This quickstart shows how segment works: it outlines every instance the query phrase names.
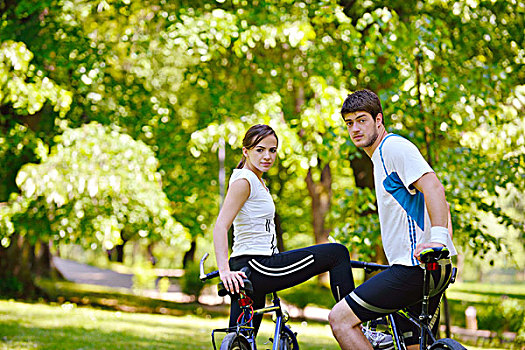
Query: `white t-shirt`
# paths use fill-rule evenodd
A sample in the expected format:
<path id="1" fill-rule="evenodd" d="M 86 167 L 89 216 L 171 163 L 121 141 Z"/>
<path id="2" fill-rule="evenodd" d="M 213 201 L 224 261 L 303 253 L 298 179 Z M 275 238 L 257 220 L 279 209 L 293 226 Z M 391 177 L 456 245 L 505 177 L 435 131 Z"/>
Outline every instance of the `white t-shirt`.
<path id="1" fill-rule="evenodd" d="M 247 200 L 233 221 L 234 229 L 234 234 L 232 252 L 231 257 L 243 255 L 265 255 L 269 256 L 278 252 L 276 245 L 276 239 L 274 219 L 275 211 L 275 206 L 271 195 L 269 191 L 252 171 L 247 169 L 234 169 L 229 181 L 230 186 L 235 181 L 239 179 L 246 179 L 250 185 L 250 194 Z"/>
<path id="2" fill-rule="evenodd" d="M 424 199 L 424 195 L 411 185 L 426 173 L 433 171 L 414 144 L 399 135 L 388 134 L 371 157 L 374 167 L 374 180 L 377 199 L 382 241 L 386 256 L 390 265 L 397 264 L 408 266 L 415 266 L 421 263 L 413 256 L 417 243 L 430 243 L 430 231 L 431 225 Z M 446 247 L 450 250 L 451 256 L 457 253 L 449 235 Z"/>

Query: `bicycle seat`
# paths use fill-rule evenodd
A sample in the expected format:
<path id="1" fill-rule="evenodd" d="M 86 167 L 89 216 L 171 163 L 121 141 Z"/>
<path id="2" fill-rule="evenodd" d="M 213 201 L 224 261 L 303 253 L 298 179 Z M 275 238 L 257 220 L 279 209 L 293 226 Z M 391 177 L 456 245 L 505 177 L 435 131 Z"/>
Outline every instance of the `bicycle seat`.
<path id="1" fill-rule="evenodd" d="M 424 263 L 429 263 L 436 262 L 440 260 L 449 258 L 450 254 L 450 251 L 445 247 L 435 247 L 431 248 L 427 248 L 420 252 L 420 261 Z"/>
<path id="2" fill-rule="evenodd" d="M 253 286 L 250 280 L 248 279 L 250 276 L 250 271 L 249 267 L 245 266 L 247 267 L 243 267 L 240 271 L 244 272 L 247 277 L 247 278 L 243 278 L 244 287 L 241 287 L 240 290 L 245 292 L 247 294 L 253 294 Z M 218 295 L 222 297 L 229 295 L 232 297 L 236 296 L 239 293 L 230 293 L 224 286 L 223 282 L 221 281 L 218 285 Z"/>

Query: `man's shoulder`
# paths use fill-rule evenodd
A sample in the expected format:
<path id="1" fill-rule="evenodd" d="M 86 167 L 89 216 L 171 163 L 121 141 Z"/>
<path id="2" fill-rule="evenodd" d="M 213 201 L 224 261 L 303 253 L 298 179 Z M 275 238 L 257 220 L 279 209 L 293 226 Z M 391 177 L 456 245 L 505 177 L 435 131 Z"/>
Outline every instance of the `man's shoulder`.
<path id="1" fill-rule="evenodd" d="M 389 134 L 382 143 L 381 147 L 383 151 L 392 154 L 397 154 L 401 150 L 417 150 L 415 144 L 408 139 L 402 136 L 395 134 Z"/>

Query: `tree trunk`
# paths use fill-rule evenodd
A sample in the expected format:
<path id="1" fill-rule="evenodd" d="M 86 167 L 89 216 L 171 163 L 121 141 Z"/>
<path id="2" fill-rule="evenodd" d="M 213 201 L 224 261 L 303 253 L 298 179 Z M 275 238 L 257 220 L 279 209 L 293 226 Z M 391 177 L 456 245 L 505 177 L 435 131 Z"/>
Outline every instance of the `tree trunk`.
<path id="1" fill-rule="evenodd" d="M 0 295 L 21 298 L 34 297 L 37 289 L 31 276 L 32 264 L 32 250 L 28 240 L 18 234 L 11 235 L 11 244 L 6 248 L 0 247 Z"/>
<path id="2" fill-rule="evenodd" d="M 153 266 L 155 266 L 157 262 L 157 260 L 153 253 L 153 251 L 154 243 L 149 243 L 147 247 L 147 251 L 148 259 L 152 265 Z"/>
<path id="3" fill-rule="evenodd" d="M 325 222 L 326 216 L 330 208 L 332 193 L 331 185 L 332 183 L 331 171 L 328 163 L 322 169 L 320 181 L 316 183 L 313 179 L 311 168 L 308 172 L 306 179 L 307 186 L 312 200 L 312 211 L 314 235 L 316 244 L 327 243 L 330 230 L 325 227 Z M 318 276 L 318 281 L 323 285 L 329 285 L 329 277 L 328 273 L 324 273 Z"/>
<path id="4" fill-rule="evenodd" d="M 281 224 L 281 219 L 277 212 L 276 211 L 274 220 L 275 226 L 276 235 L 277 243 L 277 247 L 280 253 L 285 251 L 285 249 L 283 237 L 283 232 Z"/>
<path id="5" fill-rule="evenodd" d="M 127 241 L 124 240 L 122 244 L 119 244 L 115 246 L 116 258 L 116 262 L 123 263 L 124 257 L 124 247 Z"/>
<path id="6" fill-rule="evenodd" d="M 356 187 L 361 188 L 369 188 L 374 189 L 373 165 L 370 158 L 368 156 L 362 149 L 359 149 L 360 157 L 354 157 L 351 161 L 351 166 L 355 177 Z M 375 256 L 375 262 L 382 264 L 386 264 L 387 262 L 386 256 L 382 247 L 382 244 L 378 243 L 374 246 Z M 360 214 L 361 215 L 369 215 L 377 211 L 371 210 L 367 211 Z M 365 279 L 369 278 L 369 276 L 365 276 Z"/>
<path id="7" fill-rule="evenodd" d="M 312 173 L 311 168 L 308 172 L 306 179 L 307 187 L 312 200 L 312 207 L 313 225 L 315 241 L 316 244 L 328 242 L 328 237 L 330 230 L 325 227 L 325 219 L 330 208 L 332 193 L 331 185 L 332 183 L 331 171 L 329 166 L 327 163 L 322 169 L 320 181 L 315 183 L 312 177 Z"/>
<path id="8" fill-rule="evenodd" d="M 195 260 L 196 244 L 196 240 L 194 237 L 191 242 L 191 244 L 190 249 L 186 252 L 185 253 L 183 259 L 183 269 L 186 269 L 190 263 L 191 263 Z"/>

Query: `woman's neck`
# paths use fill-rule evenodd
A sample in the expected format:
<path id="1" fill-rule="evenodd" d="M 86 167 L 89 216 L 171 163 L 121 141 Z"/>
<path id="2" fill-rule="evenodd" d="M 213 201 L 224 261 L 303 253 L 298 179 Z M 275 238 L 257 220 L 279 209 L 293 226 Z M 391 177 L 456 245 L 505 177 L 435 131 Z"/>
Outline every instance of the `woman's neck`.
<path id="1" fill-rule="evenodd" d="M 247 164 L 244 165 L 243 169 L 246 169 L 252 171 L 262 182 L 262 175 L 263 173 L 259 170 L 252 166 L 247 163 Z"/>

